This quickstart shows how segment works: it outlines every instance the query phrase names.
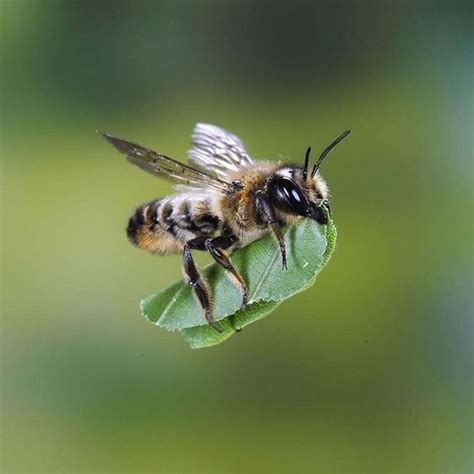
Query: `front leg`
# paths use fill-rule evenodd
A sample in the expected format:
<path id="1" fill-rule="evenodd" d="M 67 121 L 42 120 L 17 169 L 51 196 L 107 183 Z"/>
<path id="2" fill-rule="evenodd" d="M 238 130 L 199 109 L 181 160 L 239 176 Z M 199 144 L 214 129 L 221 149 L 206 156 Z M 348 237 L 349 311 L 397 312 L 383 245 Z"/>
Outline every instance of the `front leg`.
<path id="1" fill-rule="evenodd" d="M 278 242 L 280 249 L 282 260 L 282 265 L 283 269 L 287 269 L 286 249 L 281 227 L 276 217 L 274 208 L 267 194 L 263 190 L 258 190 L 255 195 L 255 208 L 257 220 L 269 227 Z"/>

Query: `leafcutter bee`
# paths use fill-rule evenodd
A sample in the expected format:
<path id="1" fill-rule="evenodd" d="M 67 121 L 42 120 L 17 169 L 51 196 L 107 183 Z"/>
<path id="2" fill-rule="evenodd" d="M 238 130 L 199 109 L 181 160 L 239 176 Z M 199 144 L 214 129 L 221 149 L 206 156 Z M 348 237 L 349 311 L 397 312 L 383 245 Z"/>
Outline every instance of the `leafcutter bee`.
<path id="1" fill-rule="evenodd" d="M 217 126 L 199 123 L 195 126 L 192 136 L 192 146 L 188 155 L 195 166 L 186 165 L 145 147 L 104 133 L 103 137 L 128 158 L 131 163 L 154 175 L 178 182 L 176 193 L 149 201 L 137 207 L 130 216 L 126 232 L 130 242 L 140 248 L 159 255 L 181 253 L 183 257 L 183 271 L 188 284 L 192 287 L 206 319 L 217 331 L 222 330 L 213 317 L 212 298 L 209 287 L 193 260 L 192 250 L 207 250 L 214 260 L 224 268 L 241 293 L 243 307 L 248 303 L 248 292 L 246 283 L 231 261 L 230 254 L 266 233 L 272 233 L 279 244 L 283 269 L 287 266 L 285 245 L 281 227 L 307 217 L 325 225 L 329 211 L 328 186 L 319 173 L 320 165 L 331 149 L 349 134 L 348 129 L 325 148 L 310 171 L 309 164 L 311 148 L 307 148 L 303 166 L 251 159 L 243 143 L 237 136 Z"/>

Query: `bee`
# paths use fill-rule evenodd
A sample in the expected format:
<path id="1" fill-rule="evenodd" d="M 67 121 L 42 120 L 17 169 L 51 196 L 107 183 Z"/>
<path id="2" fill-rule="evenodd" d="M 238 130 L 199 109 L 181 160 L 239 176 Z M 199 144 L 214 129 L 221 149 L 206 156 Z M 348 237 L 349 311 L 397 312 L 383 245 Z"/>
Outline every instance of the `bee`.
<path id="1" fill-rule="evenodd" d="M 183 273 L 186 281 L 191 286 L 209 324 L 220 332 L 221 328 L 213 317 L 213 304 L 209 286 L 194 261 L 192 251 L 198 250 L 207 251 L 217 263 L 223 267 L 230 278 L 240 290 L 243 307 L 248 303 L 248 291 L 246 283 L 231 261 L 230 253 L 267 233 L 272 233 L 279 245 L 283 270 L 287 267 L 286 250 L 281 227 L 308 218 L 326 225 L 330 211 L 327 184 L 318 172 L 321 164 L 332 148 L 349 135 L 350 129 L 344 132 L 325 148 L 310 171 L 309 166 L 311 147 L 307 149 L 302 166 L 253 159 L 237 136 L 217 126 L 198 123 L 192 132 L 192 146 L 187 155 L 194 166 L 186 165 L 145 147 L 104 133 L 103 137 L 119 151 L 127 156 L 128 161 L 153 175 L 181 183 L 176 186 L 176 193 L 146 202 L 138 206 L 130 216 L 126 232 L 131 244 L 157 255 L 182 254 Z"/>

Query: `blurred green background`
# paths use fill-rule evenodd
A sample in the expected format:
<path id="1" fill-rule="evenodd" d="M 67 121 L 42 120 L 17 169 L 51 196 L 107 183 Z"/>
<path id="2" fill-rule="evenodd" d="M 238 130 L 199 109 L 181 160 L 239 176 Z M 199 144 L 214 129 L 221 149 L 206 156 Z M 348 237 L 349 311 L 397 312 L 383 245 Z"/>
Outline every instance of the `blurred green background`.
<path id="1" fill-rule="evenodd" d="M 228 2 L 224 1 L 98 2 L 1 0 L 2 348 L 1 472 L 96 473 L 354 472 L 369 473 L 468 473 L 472 468 L 473 166 L 473 14 L 471 2 Z M 215 123 L 240 135 L 254 157 L 292 157 L 300 163 L 308 144 L 319 150 L 347 127 L 354 133 L 332 153 L 322 170 L 332 189 L 332 207 L 339 233 L 337 251 L 313 288 L 282 304 L 273 314 L 218 347 L 192 352 L 180 336 L 155 328 L 139 316 L 139 299 L 181 278 L 179 256 L 156 258 L 130 246 L 123 229 L 134 205 L 169 192 L 172 187 L 132 167 L 95 133 L 97 129 L 123 136 L 185 161 L 192 127 L 196 121 Z"/>

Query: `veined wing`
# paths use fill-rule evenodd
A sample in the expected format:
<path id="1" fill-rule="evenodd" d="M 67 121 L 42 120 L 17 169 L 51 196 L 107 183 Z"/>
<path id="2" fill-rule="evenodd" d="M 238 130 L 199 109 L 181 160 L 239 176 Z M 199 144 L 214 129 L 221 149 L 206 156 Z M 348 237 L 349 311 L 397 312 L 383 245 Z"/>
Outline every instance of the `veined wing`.
<path id="1" fill-rule="evenodd" d="M 192 134 L 192 147 L 188 153 L 189 159 L 206 170 L 215 172 L 220 177 L 224 177 L 231 172 L 236 172 L 254 163 L 253 162 L 242 141 L 235 135 L 219 127 L 209 124 L 197 123 Z"/>
<path id="2" fill-rule="evenodd" d="M 161 154 L 137 144 L 103 133 L 100 134 L 119 151 L 127 155 L 127 159 L 133 164 L 150 173 L 157 176 L 170 179 L 187 184 L 197 185 L 201 187 L 208 188 L 223 192 L 230 192 L 233 188 L 231 184 L 218 178 L 174 160 Z"/>

